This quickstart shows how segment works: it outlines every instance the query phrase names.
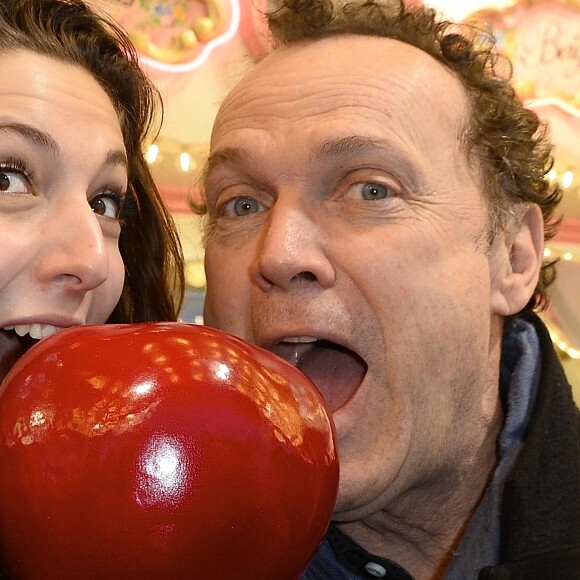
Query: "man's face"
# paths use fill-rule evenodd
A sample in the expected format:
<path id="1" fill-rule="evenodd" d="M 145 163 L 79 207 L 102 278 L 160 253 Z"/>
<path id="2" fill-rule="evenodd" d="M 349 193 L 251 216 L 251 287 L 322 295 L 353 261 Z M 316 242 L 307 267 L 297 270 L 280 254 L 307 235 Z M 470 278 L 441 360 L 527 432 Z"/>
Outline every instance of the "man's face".
<path id="1" fill-rule="evenodd" d="M 205 322 L 269 349 L 298 365 L 318 386 L 332 410 L 338 436 L 341 477 L 336 518 L 356 519 L 379 509 L 421 485 L 443 484 L 451 466 L 476 456 L 497 420 L 497 372 L 500 325 L 491 305 L 507 258 L 494 247 L 488 252 L 488 217 L 477 169 L 468 163 L 460 142 L 469 114 L 465 93 L 458 80 L 426 54 L 398 41 L 368 37 L 341 37 L 283 49 L 258 66 L 227 98 L 216 119 L 206 184 L 210 224 L 206 252 L 207 295 Z"/>

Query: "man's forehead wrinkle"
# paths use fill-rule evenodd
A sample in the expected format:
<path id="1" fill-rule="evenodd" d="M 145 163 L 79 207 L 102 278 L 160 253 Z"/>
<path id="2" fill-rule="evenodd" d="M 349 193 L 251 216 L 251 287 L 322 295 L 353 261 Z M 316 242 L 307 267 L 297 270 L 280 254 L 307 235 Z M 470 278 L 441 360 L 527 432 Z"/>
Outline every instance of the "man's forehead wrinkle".
<path id="1" fill-rule="evenodd" d="M 391 159 L 399 159 L 425 147 L 436 147 L 442 131 L 460 136 L 469 114 L 467 93 L 458 79 L 430 56 L 413 47 L 395 41 L 372 51 L 385 57 L 384 61 L 357 67 L 341 58 L 345 45 L 330 59 L 326 70 L 324 59 L 329 53 L 303 47 L 305 52 L 292 52 L 292 48 L 278 53 L 277 58 L 264 66 L 261 62 L 225 99 L 217 116 L 212 137 L 212 151 L 233 146 L 256 156 L 258 151 L 270 151 L 270 142 L 277 143 L 280 136 L 293 132 L 302 133 L 312 149 L 308 152 L 309 161 L 324 160 L 336 155 L 342 157 L 352 154 L 364 155 L 373 146 L 375 155 L 381 140 Z M 234 164 L 247 163 L 249 158 L 214 157 L 210 170 L 221 162 Z M 300 59 L 309 53 L 313 58 L 307 67 Z M 455 139 L 457 149 L 462 141 Z M 417 124 L 416 116 L 424 120 Z"/>
<path id="2" fill-rule="evenodd" d="M 327 105 L 330 101 L 334 104 L 333 109 L 339 110 L 352 105 L 352 92 L 343 84 L 339 86 L 332 86 L 327 83 L 327 87 L 310 92 L 305 99 L 305 93 L 294 89 L 294 92 L 286 91 L 281 87 L 245 87 L 230 98 L 222 107 L 217 117 L 217 124 L 219 129 L 224 124 L 248 124 L 251 128 L 261 117 L 265 120 L 275 119 L 281 122 L 285 121 L 289 123 L 296 119 L 300 119 L 318 115 L 323 109 L 320 104 Z M 308 87 L 308 80 L 302 83 L 303 88 Z"/>
<path id="3" fill-rule="evenodd" d="M 259 110 L 263 107 L 274 108 L 294 103 L 301 104 L 299 108 L 284 110 L 284 117 L 295 110 L 298 114 L 309 101 L 338 102 L 342 98 L 349 102 L 354 95 L 368 96 L 372 101 L 384 92 L 384 78 L 353 68 L 338 66 L 329 66 L 324 58 L 315 59 L 308 64 L 308 69 L 300 60 L 300 66 L 297 66 L 296 55 L 288 56 L 289 62 L 280 63 L 276 67 L 257 65 L 255 69 L 234 88 L 222 103 L 218 116 L 230 114 L 232 110 L 236 112 L 247 107 Z M 388 76 L 388 68 L 384 68 L 384 76 Z"/>
<path id="4" fill-rule="evenodd" d="M 409 112 L 415 107 L 433 106 L 433 114 L 453 119 L 458 124 L 456 111 L 444 106 L 439 96 L 444 82 L 445 92 L 464 89 L 452 75 L 441 78 L 441 83 L 424 84 L 424 79 L 386 73 L 383 77 L 360 74 L 347 80 L 339 74 L 321 78 L 301 78 L 300 82 L 286 83 L 282 80 L 274 86 L 271 78 L 264 77 L 260 81 L 241 85 L 224 101 L 216 120 L 216 128 L 221 129 L 223 125 L 234 126 L 255 125 L 262 116 L 265 122 L 274 119 L 288 123 L 297 120 L 312 118 L 330 113 L 343 116 L 350 109 L 358 115 L 367 115 L 372 119 L 379 115 L 390 121 L 403 106 Z M 468 98 L 464 92 L 461 97 Z"/>

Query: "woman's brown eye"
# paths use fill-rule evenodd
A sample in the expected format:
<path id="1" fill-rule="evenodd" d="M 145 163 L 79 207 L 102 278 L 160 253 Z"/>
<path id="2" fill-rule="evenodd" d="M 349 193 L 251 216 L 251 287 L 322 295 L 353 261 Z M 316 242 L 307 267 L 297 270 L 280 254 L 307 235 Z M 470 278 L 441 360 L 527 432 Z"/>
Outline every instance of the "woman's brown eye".
<path id="1" fill-rule="evenodd" d="M 18 173 L 10 172 L 6 170 L 0 170 L 0 192 L 15 193 L 27 193 L 29 190 L 28 186 L 24 177 Z"/>
<path id="2" fill-rule="evenodd" d="M 119 217 L 120 211 L 120 202 L 116 197 L 109 195 L 101 195 L 91 199 L 90 205 L 93 210 L 93 212 L 99 215 L 115 219 Z"/>

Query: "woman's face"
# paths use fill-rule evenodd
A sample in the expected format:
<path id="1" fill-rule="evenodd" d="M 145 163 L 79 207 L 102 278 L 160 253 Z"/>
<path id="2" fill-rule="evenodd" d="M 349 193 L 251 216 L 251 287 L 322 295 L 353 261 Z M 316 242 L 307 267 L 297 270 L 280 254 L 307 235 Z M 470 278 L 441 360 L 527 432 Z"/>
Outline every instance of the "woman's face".
<path id="1" fill-rule="evenodd" d="M 106 322 L 121 296 L 124 280 L 124 265 L 117 245 L 121 229 L 119 212 L 128 184 L 126 152 L 117 115 L 109 98 L 93 77 L 82 68 L 25 51 L 0 55 L 0 64 L 3 79 L 0 85 L 0 344 L 0 380 L 26 346 L 65 327 Z"/>

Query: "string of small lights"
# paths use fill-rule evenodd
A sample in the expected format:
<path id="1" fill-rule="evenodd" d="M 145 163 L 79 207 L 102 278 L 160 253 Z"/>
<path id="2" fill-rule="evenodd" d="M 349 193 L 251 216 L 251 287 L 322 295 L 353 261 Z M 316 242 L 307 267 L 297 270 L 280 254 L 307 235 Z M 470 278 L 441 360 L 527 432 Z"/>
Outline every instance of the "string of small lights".
<path id="1" fill-rule="evenodd" d="M 558 182 L 564 192 L 564 196 L 577 196 L 580 200 L 579 178 L 575 169 L 572 165 L 556 161 L 553 168 L 548 172 L 547 177 L 554 182 Z M 553 343 L 560 355 L 575 360 L 580 360 L 580 350 L 571 344 L 571 339 L 547 317 L 545 321 L 548 327 Z M 580 263 L 580 246 L 568 245 L 563 245 L 554 243 L 547 246 L 544 250 L 544 258 L 555 258 L 563 262 L 567 262 Z"/>
<path id="2" fill-rule="evenodd" d="M 544 258 L 557 258 L 564 261 L 580 263 L 580 246 L 577 251 L 573 251 L 568 247 L 562 247 L 554 245 L 550 245 L 544 249 Z"/>
<path id="3" fill-rule="evenodd" d="M 554 344 L 561 353 L 562 354 L 572 359 L 576 360 L 580 360 L 580 351 L 569 344 L 565 339 L 561 337 L 559 333 L 552 327 L 548 324 L 551 338 Z"/>
<path id="4" fill-rule="evenodd" d="M 182 173 L 192 173 L 199 169 L 205 161 L 208 147 L 206 144 L 196 143 L 190 143 L 188 144 L 164 138 L 155 141 L 148 146 L 145 153 L 145 159 L 151 166 L 163 163 L 166 167 L 170 167 Z"/>
<path id="5" fill-rule="evenodd" d="M 580 349 L 576 348 L 577 345 L 571 344 L 571 339 L 565 335 L 563 331 L 555 325 L 548 315 L 545 321 L 549 330 L 553 343 L 561 355 L 576 360 L 580 360 Z M 547 258 L 556 258 L 564 262 L 570 262 L 580 264 L 580 246 L 575 246 L 576 250 L 572 249 L 568 246 L 554 244 L 549 246 L 544 249 L 544 256 Z"/>
<path id="6" fill-rule="evenodd" d="M 204 160 L 209 146 L 204 143 L 183 143 L 165 138 L 160 138 L 148 146 L 145 155 L 147 162 L 152 165 L 162 160 L 171 162 L 184 173 L 195 171 Z M 556 161 L 553 168 L 548 172 L 547 177 L 552 181 L 558 181 L 563 190 L 576 193 L 580 193 L 580 168 L 574 166 L 570 163 L 564 163 Z"/>

